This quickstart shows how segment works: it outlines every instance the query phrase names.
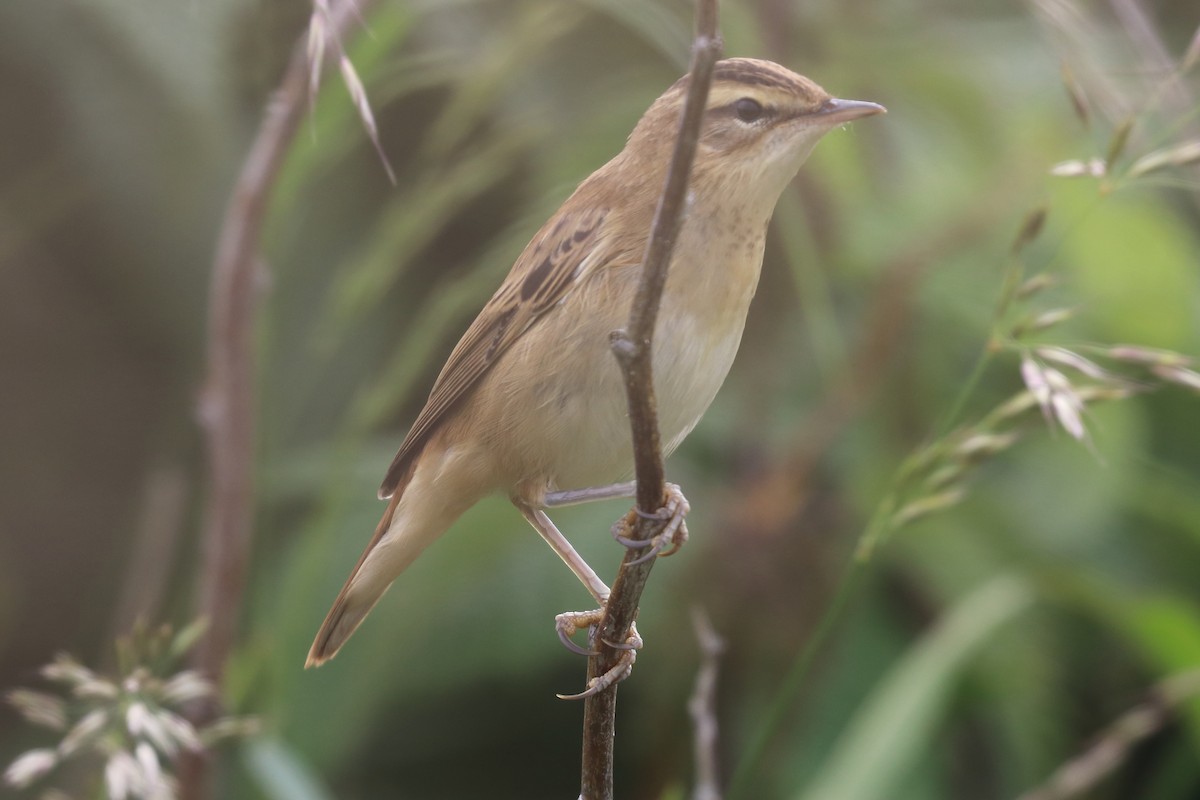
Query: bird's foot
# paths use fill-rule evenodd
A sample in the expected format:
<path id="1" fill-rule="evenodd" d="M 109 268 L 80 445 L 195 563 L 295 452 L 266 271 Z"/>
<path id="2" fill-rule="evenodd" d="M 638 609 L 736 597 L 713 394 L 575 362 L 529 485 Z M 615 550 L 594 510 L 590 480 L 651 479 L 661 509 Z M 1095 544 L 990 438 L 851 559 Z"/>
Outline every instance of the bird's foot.
<path id="1" fill-rule="evenodd" d="M 619 652 L 618 658 L 612 667 L 603 673 L 589 680 L 587 686 L 582 692 L 575 694 L 558 694 L 559 699 L 570 700 L 579 700 L 598 694 L 614 684 L 624 680 L 631 674 L 638 650 L 644 645 L 634 622 L 630 627 L 624 642 L 611 642 L 604 640 L 605 644 Z M 598 655 L 597 651 L 582 649 L 570 637 L 579 630 L 586 628 L 589 633 L 589 646 L 595 641 L 596 632 L 604 614 L 604 609 L 596 609 L 592 611 L 574 612 L 566 612 L 556 617 L 556 626 L 560 639 L 572 651 L 586 655 Z"/>
<path id="2" fill-rule="evenodd" d="M 666 521 L 666 525 L 660 533 L 646 540 L 638 540 L 625 535 L 632 523 L 628 514 L 613 527 L 612 534 L 615 540 L 627 548 L 639 550 L 649 548 L 645 553 L 629 563 L 631 567 L 658 556 L 667 557 L 677 552 L 688 539 L 688 532 L 685 519 L 690 510 L 690 505 L 677 484 L 666 483 L 666 504 L 651 515 L 634 508 L 632 513 L 645 519 Z"/>

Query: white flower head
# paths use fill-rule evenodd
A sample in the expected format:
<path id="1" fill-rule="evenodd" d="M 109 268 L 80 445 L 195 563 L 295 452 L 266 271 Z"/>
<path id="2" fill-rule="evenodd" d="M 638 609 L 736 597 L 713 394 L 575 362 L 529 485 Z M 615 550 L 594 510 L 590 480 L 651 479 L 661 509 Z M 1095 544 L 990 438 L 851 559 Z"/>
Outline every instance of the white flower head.
<path id="1" fill-rule="evenodd" d="M 150 710 L 144 703 L 134 702 L 129 707 L 126 713 L 126 726 L 133 737 L 147 740 L 161 751 L 168 755 L 175 755 L 178 751 L 177 743 L 161 720 L 159 714 Z"/>
<path id="2" fill-rule="evenodd" d="M 104 709 L 95 709 L 81 718 L 59 744 L 58 749 L 59 754 L 64 757 L 71 755 L 89 740 L 102 731 L 109 721 L 109 712 Z"/>
<path id="3" fill-rule="evenodd" d="M 166 682 L 162 690 L 163 701 L 174 704 L 184 703 L 211 696 L 213 692 L 212 685 L 195 670 L 185 670 L 175 675 Z"/>
<path id="4" fill-rule="evenodd" d="M 7 769 L 4 774 L 4 780 L 11 786 L 18 788 L 25 788 L 48 773 L 59 762 L 56 752 L 51 749 L 35 749 L 26 752 L 16 759 Z"/>
<path id="5" fill-rule="evenodd" d="M 1056 421 L 1070 436 L 1083 442 L 1087 437 L 1087 432 L 1083 422 L 1082 414 L 1085 408 L 1084 400 L 1063 372 L 1057 369 L 1041 365 L 1028 355 L 1023 355 L 1021 363 L 1021 375 L 1028 389 L 1039 405 L 1048 423 Z"/>
<path id="6" fill-rule="evenodd" d="M 145 795 L 144 788 L 143 772 L 140 764 L 131 754 L 124 750 L 117 750 L 108 759 L 105 766 L 105 785 L 110 800 L 139 800 Z"/>

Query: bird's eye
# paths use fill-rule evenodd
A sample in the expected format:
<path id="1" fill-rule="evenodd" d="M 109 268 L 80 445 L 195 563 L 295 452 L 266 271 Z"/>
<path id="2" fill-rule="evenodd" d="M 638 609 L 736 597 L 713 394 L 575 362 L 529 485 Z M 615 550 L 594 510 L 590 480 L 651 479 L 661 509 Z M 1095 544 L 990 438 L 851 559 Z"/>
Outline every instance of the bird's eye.
<path id="1" fill-rule="evenodd" d="M 734 110 L 737 117 L 740 121 L 747 123 L 751 123 L 761 119 L 764 114 L 764 107 L 757 101 L 748 97 L 744 97 L 734 102 Z"/>

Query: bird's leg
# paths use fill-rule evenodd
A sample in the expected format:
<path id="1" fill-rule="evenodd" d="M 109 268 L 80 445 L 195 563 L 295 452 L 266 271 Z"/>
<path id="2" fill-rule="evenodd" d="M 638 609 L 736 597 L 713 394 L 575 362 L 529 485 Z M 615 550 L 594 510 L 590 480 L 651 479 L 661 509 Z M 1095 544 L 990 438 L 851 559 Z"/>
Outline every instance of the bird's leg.
<path id="1" fill-rule="evenodd" d="M 648 552 L 630 563 L 631 567 L 653 557 L 673 555 L 689 539 L 685 519 L 691 507 L 678 485 L 667 482 L 665 506 L 647 518 L 669 520 L 661 533 L 647 540 L 635 540 L 623 534 L 628 527 L 627 520 L 619 521 L 613 528 L 612 533 L 616 541 L 630 549 L 650 548 Z M 551 508 L 579 504 L 609 499 L 634 497 L 637 483 L 627 482 L 604 486 L 547 493 L 543 501 L 544 507 Z M 634 509 L 639 516 L 648 516 Z"/>
<path id="2" fill-rule="evenodd" d="M 585 628 L 589 628 L 589 649 L 596 624 L 602 616 L 610 593 L 609 588 L 579 554 L 544 512 L 514 497 L 512 502 L 589 591 L 600 607 L 590 611 L 564 612 L 555 617 L 555 628 L 560 639 L 569 650 L 584 655 L 595 655 L 595 650 L 585 649 L 576 644 L 571 637 L 578 631 Z"/>
<path id="3" fill-rule="evenodd" d="M 599 605 L 595 610 L 560 613 L 555 618 L 556 633 L 570 651 L 589 656 L 596 655 L 594 639 L 605 612 L 610 590 L 574 548 L 541 508 L 536 508 L 514 496 L 512 502 L 590 592 Z M 645 541 L 635 540 L 620 532 L 628 529 L 629 517 L 623 518 L 613 529 L 614 538 L 625 547 L 632 549 L 649 549 L 647 553 L 628 563 L 635 565 L 660 555 L 672 555 L 688 538 L 685 517 L 691 507 L 677 484 L 666 484 L 665 506 L 650 516 L 634 508 L 637 515 L 667 521 L 661 533 Z M 591 679 L 583 692 L 573 695 L 558 695 L 564 699 L 582 699 L 598 693 L 629 676 L 636 660 L 636 652 L 644 645 L 635 624 L 631 625 L 624 642 L 604 642 L 620 652 L 617 662 L 606 672 Z M 610 499 L 633 497 L 636 491 L 636 483 L 628 482 L 604 486 L 548 493 L 542 501 L 546 509 Z M 588 648 L 580 647 L 572 638 L 578 631 L 588 630 Z"/>
<path id="4" fill-rule="evenodd" d="M 633 498 L 636 493 L 636 482 L 625 482 L 603 486 L 553 492 L 547 493 L 543 501 L 544 508 L 553 508 L 569 506 L 610 499 L 625 498 Z"/>
<path id="5" fill-rule="evenodd" d="M 512 502 L 527 520 L 558 555 L 584 585 L 599 604 L 604 605 L 610 593 L 610 589 L 578 553 L 562 533 L 556 527 L 543 510 L 531 506 L 514 496 Z"/>

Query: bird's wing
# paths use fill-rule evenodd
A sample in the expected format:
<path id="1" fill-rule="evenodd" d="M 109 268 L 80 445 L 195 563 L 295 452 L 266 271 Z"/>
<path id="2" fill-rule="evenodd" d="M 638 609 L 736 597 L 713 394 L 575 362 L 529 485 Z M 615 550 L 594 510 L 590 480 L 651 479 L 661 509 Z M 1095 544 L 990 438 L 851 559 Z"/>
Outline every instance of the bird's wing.
<path id="1" fill-rule="evenodd" d="M 403 483 L 426 442 L 451 411 L 470 393 L 500 356 L 545 312 L 552 308 L 578 284 L 583 276 L 608 259 L 605 253 L 603 227 L 608 214 L 606 209 L 592 207 L 579 211 L 563 210 L 536 235 L 519 258 L 502 285 L 485 306 L 454 348 L 436 381 L 426 404 L 412 426 L 387 472 L 379 491 L 381 500 L 390 497 Z"/>

